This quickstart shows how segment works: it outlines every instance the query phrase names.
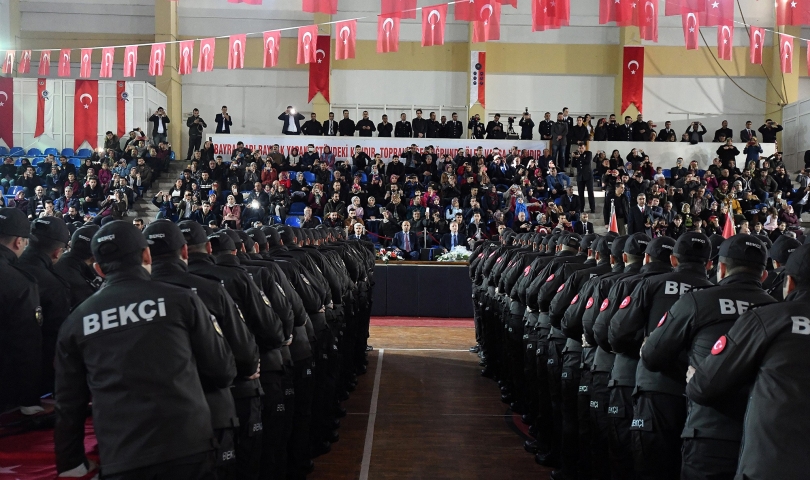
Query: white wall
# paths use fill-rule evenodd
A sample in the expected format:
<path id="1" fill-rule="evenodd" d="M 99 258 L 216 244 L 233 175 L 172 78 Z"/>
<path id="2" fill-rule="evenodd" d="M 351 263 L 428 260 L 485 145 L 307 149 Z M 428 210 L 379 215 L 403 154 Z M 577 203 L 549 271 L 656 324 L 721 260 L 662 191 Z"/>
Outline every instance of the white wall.
<path id="1" fill-rule="evenodd" d="M 20 0 L 20 27 L 22 31 L 102 33 L 153 35 L 155 26 L 154 13 L 154 0 Z"/>
<path id="2" fill-rule="evenodd" d="M 782 135 L 783 144 L 781 146 L 784 153 L 785 161 L 791 172 L 804 167 L 804 153 L 810 149 L 810 99 L 804 99 L 804 100 L 785 106 L 783 113 L 783 123 L 784 131 Z"/>
<path id="3" fill-rule="evenodd" d="M 510 114 L 521 114 L 527 106 L 535 123 L 543 119 L 543 113 L 547 111 L 551 112 L 552 118 L 556 120 L 556 113 L 567 107 L 572 115 L 590 113 L 594 116 L 610 114 L 613 110 L 614 78 L 605 76 L 541 75 L 510 75 L 490 74 L 487 78 L 487 112 L 499 112 L 504 116 Z"/>

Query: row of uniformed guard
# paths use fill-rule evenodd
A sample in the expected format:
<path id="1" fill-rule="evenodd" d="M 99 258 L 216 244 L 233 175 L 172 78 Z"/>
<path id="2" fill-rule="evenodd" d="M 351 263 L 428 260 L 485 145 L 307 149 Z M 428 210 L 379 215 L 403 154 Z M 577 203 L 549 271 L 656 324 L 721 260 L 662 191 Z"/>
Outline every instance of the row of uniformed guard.
<path id="1" fill-rule="evenodd" d="M 161 478 L 303 479 L 314 467 L 313 458 L 329 451 L 345 411 L 340 404 L 356 386 L 357 376 L 365 372 L 374 260 L 372 244 L 345 240 L 341 230 L 284 227 L 208 232 L 196 222 L 154 221 L 142 231 L 121 220 L 102 226 L 81 226 L 72 234 L 61 219 L 36 220 L 30 224 L 13 209 L 0 209 L 0 275 L 9 283 L 0 294 L 5 312 L 1 325 L 3 404 L 21 406 L 24 413 L 37 413 L 41 394 L 54 391 L 56 419 L 55 441 L 59 476 L 81 476 L 94 467 L 85 456 L 83 438 L 90 405 L 99 448 L 102 478 L 130 479 Z"/>
<path id="2" fill-rule="evenodd" d="M 642 232 L 623 237 L 610 232 L 602 236 L 555 231 L 548 235 L 516 233 L 506 230 L 498 240 L 479 243 L 470 261 L 477 341 L 483 376 L 498 380 L 504 402 L 528 424 L 533 439 L 523 445 L 541 465 L 553 467 L 552 479 L 602 480 L 733 479 L 796 479 L 810 476 L 810 457 L 805 453 L 810 422 L 802 407 L 810 398 L 810 314 L 810 246 L 783 235 L 772 245 L 764 238 L 741 233 L 728 239 L 689 232 L 678 238 L 660 237 L 651 239 Z"/>

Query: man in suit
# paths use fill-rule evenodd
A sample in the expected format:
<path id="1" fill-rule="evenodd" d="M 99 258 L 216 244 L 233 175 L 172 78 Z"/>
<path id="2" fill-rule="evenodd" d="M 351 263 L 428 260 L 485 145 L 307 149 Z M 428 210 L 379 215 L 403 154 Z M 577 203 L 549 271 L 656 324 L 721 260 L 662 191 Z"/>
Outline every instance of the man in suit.
<path id="1" fill-rule="evenodd" d="M 652 222 L 651 221 L 652 212 L 646 203 L 646 197 L 644 193 L 640 193 L 637 197 L 637 205 L 630 208 L 627 214 L 627 234 L 631 235 L 635 233 L 642 233 L 649 234 Z"/>
<path id="2" fill-rule="evenodd" d="M 312 112 L 311 115 L 311 119 L 303 124 L 301 130 L 304 135 L 317 136 L 322 136 L 322 127 L 321 123 L 317 120 L 316 113 Z"/>
<path id="3" fill-rule="evenodd" d="M 404 259 L 418 259 L 419 255 L 419 248 L 417 235 L 410 231 L 410 222 L 404 220 L 401 225 L 402 231 L 396 233 L 393 238 L 392 246 L 398 250 L 402 254 Z"/>
<path id="4" fill-rule="evenodd" d="M 582 210 L 582 203 L 580 197 L 573 192 L 573 186 L 569 185 L 566 189 L 566 193 L 560 197 L 561 201 L 560 205 L 570 221 L 573 221 L 577 219 L 579 214 Z"/>
<path id="5" fill-rule="evenodd" d="M 155 113 L 148 120 L 153 123 L 152 136 L 152 143 L 157 147 L 160 142 L 167 142 L 167 133 L 168 135 L 167 125 L 170 121 L 163 107 L 159 107 Z"/>
<path id="6" fill-rule="evenodd" d="M 300 121 L 306 119 L 303 115 L 295 111 L 292 106 L 288 106 L 285 112 L 277 118 L 283 122 L 282 134 L 287 135 L 300 135 L 301 132 Z"/>
<path id="7" fill-rule="evenodd" d="M 443 234 L 441 241 L 441 246 L 445 252 L 450 251 L 457 246 L 465 244 L 466 240 L 464 236 L 459 233 L 459 224 L 454 221 L 449 224 L 450 226 L 450 233 Z"/>
<path id="8" fill-rule="evenodd" d="M 464 127 L 461 121 L 458 120 L 458 114 L 454 112 L 452 115 L 452 120 L 447 124 L 446 131 L 446 138 L 461 138 L 464 132 Z"/>
<path id="9" fill-rule="evenodd" d="M 583 236 L 587 234 L 591 234 L 595 233 L 593 223 L 589 221 L 589 215 L 587 212 L 583 212 L 580 217 L 580 221 L 577 222 L 574 226 L 574 232 L 579 234 Z"/>
<path id="10" fill-rule="evenodd" d="M 371 241 L 369 237 L 365 233 L 365 228 L 363 224 L 359 222 L 354 224 L 353 230 L 353 234 L 348 236 L 348 240 Z"/>
<path id="11" fill-rule="evenodd" d="M 740 138 L 743 143 L 748 143 L 751 139 L 757 137 L 756 129 L 755 131 L 752 127 L 752 122 L 748 120 L 745 124 L 745 129 L 741 130 L 740 134 Z"/>
<path id="12" fill-rule="evenodd" d="M 656 136 L 656 141 L 668 142 L 671 135 L 675 133 L 671 126 L 671 122 L 666 120 L 665 124 L 665 128 L 660 130 L 657 137 Z M 676 137 L 677 139 L 677 134 Z"/>
<path id="13" fill-rule="evenodd" d="M 336 136 L 338 132 L 338 123 L 334 119 L 334 113 L 330 111 L 329 115 L 329 119 L 323 123 L 322 131 L 324 136 Z"/>
<path id="14" fill-rule="evenodd" d="M 228 113 L 228 106 L 222 106 L 221 113 L 215 116 L 216 128 L 216 134 L 230 134 L 230 128 L 232 125 L 232 119 Z"/>
<path id="15" fill-rule="evenodd" d="M 504 133 L 503 125 L 500 121 L 500 114 L 496 113 L 493 120 L 488 122 L 486 129 L 487 139 L 502 139 L 506 138 L 505 131 Z"/>
<path id="16" fill-rule="evenodd" d="M 593 161 L 592 152 L 586 150 L 585 145 L 579 145 L 573 156 L 572 166 L 576 169 L 576 177 L 579 197 L 581 200 L 581 210 L 584 205 L 584 193 L 587 186 L 587 189 L 590 212 L 595 214 L 595 202 L 593 190 L 593 176 L 592 167 Z"/>
<path id="17" fill-rule="evenodd" d="M 555 121 L 551 120 L 551 116 L 550 112 L 545 112 L 543 120 L 539 122 L 538 131 L 542 140 L 551 140 L 552 136 L 552 127 Z"/>
<path id="18" fill-rule="evenodd" d="M 413 133 L 411 123 L 407 121 L 407 117 L 405 113 L 401 113 L 401 119 L 395 126 L 395 137 L 406 138 L 411 138 Z"/>
<path id="19" fill-rule="evenodd" d="M 625 116 L 625 123 L 617 128 L 616 137 L 616 141 L 633 141 L 633 136 L 634 128 L 632 124 L 632 118 L 629 116 Z"/>
<path id="20" fill-rule="evenodd" d="M 493 160 L 487 168 L 487 173 L 494 184 L 505 184 L 511 181 L 515 173 L 514 169 L 505 163 L 503 159 L 500 155 L 496 155 Z"/>

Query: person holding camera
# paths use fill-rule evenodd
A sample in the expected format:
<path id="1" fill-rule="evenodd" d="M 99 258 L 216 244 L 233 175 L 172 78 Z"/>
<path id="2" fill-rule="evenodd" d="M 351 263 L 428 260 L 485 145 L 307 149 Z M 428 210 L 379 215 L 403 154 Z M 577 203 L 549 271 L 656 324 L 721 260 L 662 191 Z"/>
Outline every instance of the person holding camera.
<path id="1" fill-rule="evenodd" d="M 700 122 L 692 122 L 685 132 L 686 140 L 692 145 L 703 142 L 703 136 L 708 132 L 704 125 Z"/>
<path id="2" fill-rule="evenodd" d="M 765 124 L 762 125 L 758 130 L 762 135 L 762 139 L 761 143 L 775 143 L 777 133 L 782 131 L 783 127 L 779 124 L 775 122 L 771 119 L 767 119 Z"/>
<path id="3" fill-rule="evenodd" d="M 468 130 L 470 130 L 470 138 L 477 139 L 484 139 L 485 127 L 480 119 L 480 115 L 477 114 L 470 118 L 468 125 Z"/>
<path id="4" fill-rule="evenodd" d="M 503 125 L 500 121 L 500 114 L 496 113 L 493 120 L 488 122 L 486 129 L 486 139 L 505 139 L 506 137 L 504 130 Z"/>
<path id="5" fill-rule="evenodd" d="M 300 121 L 306 119 L 303 115 L 297 112 L 292 106 L 288 106 L 284 113 L 279 115 L 278 119 L 283 122 L 282 134 L 287 135 L 300 135 L 301 132 Z"/>
<path id="6" fill-rule="evenodd" d="M 230 128 L 233 124 L 232 119 L 229 114 L 227 106 L 222 106 L 221 112 L 215 116 L 216 128 L 216 134 L 230 134 Z"/>
<path id="7" fill-rule="evenodd" d="M 730 137 L 725 137 L 725 142 L 716 152 L 721 162 L 721 164 L 724 168 L 728 167 L 730 161 L 735 159 L 740 153 L 736 146 L 733 145 L 733 139 Z"/>
<path id="8" fill-rule="evenodd" d="M 148 120 L 153 123 L 152 136 L 152 144 L 156 147 L 162 142 L 167 142 L 167 133 L 168 135 L 167 125 L 170 121 L 163 107 L 159 107 L 155 113 Z"/>
<path id="9" fill-rule="evenodd" d="M 202 141 L 203 131 L 207 126 L 204 120 L 199 116 L 199 111 L 196 107 L 192 112 L 192 116 L 187 119 L 187 126 L 189 129 L 189 146 L 186 161 L 190 161 L 194 152 L 200 149 Z"/>
<path id="10" fill-rule="evenodd" d="M 519 122 L 519 126 L 521 127 L 521 131 L 520 140 L 533 140 L 533 129 L 535 125 L 527 108 L 524 112 L 520 121 Z"/>

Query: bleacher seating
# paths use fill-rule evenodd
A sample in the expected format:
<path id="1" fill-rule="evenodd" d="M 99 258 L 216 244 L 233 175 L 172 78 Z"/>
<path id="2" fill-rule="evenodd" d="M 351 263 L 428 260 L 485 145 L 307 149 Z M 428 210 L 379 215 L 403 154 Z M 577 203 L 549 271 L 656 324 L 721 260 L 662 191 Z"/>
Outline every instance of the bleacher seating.
<path id="1" fill-rule="evenodd" d="M 80 149 L 75 155 L 81 158 L 90 158 L 93 154 L 93 150 L 91 149 Z"/>
<path id="2" fill-rule="evenodd" d="M 41 151 L 37 148 L 32 148 L 28 150 L 27 155 L 30 156 L 41 156 L 43 155 Z"/>
<path id="3" fill-rule="evenodd" d="M 76 156 L 75 151 L 71 148 L 64 148 L 62 151 L 62 155 L 63 155 L 69 158 L 71 157 L 75 157 Z"/>
<path id="4" fill-rule="evenodd" d="M 44 152 L 45 155 L 53 155 L 58 157 L 59 155 L 59 150 L 55 148 L 46 148 Z"/>
<path id="5" fill-rule="evenodd" d="M 19 147 L 12 147 L 11 151 L 10 151 L 9 155 L 13 157 L 21 157 L 25 155 L 25 151 L 23 148 Z"/>
<path id="6" fill-rule="evenodd" d="M 1 146 L 0 147 L 0 156 L 5 156 L 9 154 L 9 150 L 7 147 Z"/>
<path id="7" fill-rule="evenodd" d="M 303 202 L 295 202 L 291 204 L 288 215 L 295 216 L 304 216 L 304 209 L 307 205 Z"/>
<path id="8" fill-rule="evenodd" d="M 299 218 L 290 216 L 286 219 L 285 224 L 289 226 L 300 228 L 301 226 L 301 222 Z"/>

